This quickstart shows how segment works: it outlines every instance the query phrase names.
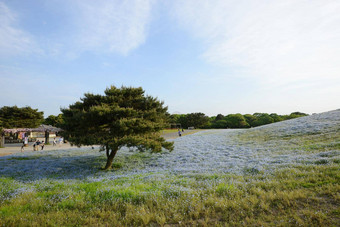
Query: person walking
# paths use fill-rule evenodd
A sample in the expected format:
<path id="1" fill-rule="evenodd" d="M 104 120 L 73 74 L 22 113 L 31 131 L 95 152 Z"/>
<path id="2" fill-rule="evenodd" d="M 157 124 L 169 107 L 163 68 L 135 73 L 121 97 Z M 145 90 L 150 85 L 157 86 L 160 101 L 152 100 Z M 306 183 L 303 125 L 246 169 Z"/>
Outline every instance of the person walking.
<path id="1" fill-rule="evenodd" d="M 41 150 L 45 149 L 44 148 L 45 143 L 46 142 L 42 141 L 41 146 Z"/>
<path id="2" fill-rule="evenodd" d="M 56 138 L 54 138 L 53 142 L 53 146 L 56 146 L 57 144 Z"/>
<path id="3" fill-rule="evenodd" d="M 24 150 L 25 145 L 25 141 L 23 141 L 23 145 L 21 147 L 21 152 L 25 151 Z"/>
<path id="4" fill-rule="evenodd" d="M 178 129 L 178 133 L 179 137 L 181 137 L 181 133 L 180 129 Z"/>

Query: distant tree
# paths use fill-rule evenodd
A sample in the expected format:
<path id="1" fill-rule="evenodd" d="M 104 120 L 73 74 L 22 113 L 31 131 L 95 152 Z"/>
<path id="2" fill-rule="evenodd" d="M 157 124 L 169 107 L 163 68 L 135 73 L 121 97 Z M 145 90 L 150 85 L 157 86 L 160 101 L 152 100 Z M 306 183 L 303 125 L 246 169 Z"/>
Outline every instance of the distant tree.
<path id="1" fill-rule="evenodd" d="M 141 88 L 123 87 L 119 88 L 112 86 L 105 90 L 105 95 L 97 95 L 86 93 L 82 99 L 67 108 L 61 110 L 64 115 L 64 122 L 62 126 L 66 138 L 73 144 L 78 146 L 99 144 L 106 151 L 107 161 L 104 169 L 111 168 L 113 160 L 118 150 L 123 146 L 132 147 L 136 147 L 139 151 L 150 150 L 153 152 L 161 152 L 162 147 L 169 150 L 173 150 L 173 143 L 165 141 L 160 135 L 160 131 L 168 125 L 167 118 L 167 107 L 163 107 L 163 103 L 150 96 L 146 96 L 144 90 Z"/>
<path id="2" fill-rule="evenodd" d="M 229 123 L 225 120 L 217 120 L 219 121 L 215 121 L 211 123 L 211 125 L 212 123 L 211 128 L 223 129 L 221 128 L 227 128 L 228 124 Z"/>
<path id="3" fill-rule="evenodd" d="M 43 116 L 43 112 L 36 109 L 32 109 L 31 107 L 26 107 L 20 108 L 16 106 L 8 107 L 10 106 L 5 106 L 1 108 L 0 109 L 0 118 L 1 124 L 3 128 L 33 128 L 37 127 L 42 123 L 44 119 Z"/>
<path id="4" fill-rule="evenodd" d="M 203 113 L 191 113 L 186 115 L 186 120 L 185 124 L 187 127 L 204 128 L 208 127 L 209 125 L 209 117 L 207 116 Z"/>
<path id="5" fill-rule="evenodd" d="M 187 128 L 189 127 L 187 119 L 187 114 L 180 114 L 182 115 L 178 115 L 177 122 L 177 123 L 181 124 L 182 128 Z"/>
<path id="6" fill-rule="evenodd" d="M 269 116 L 273 119 L 274 122 L 279 122 L 283 120 L 283 117 L 275 113 L 271 113 Z"/>
<path id="7" fill-rule="evenodd" d="M 20 108 L 16 106 L 5 106 L 1 108 L 0 109 L 0 147 L 4 147 L 4 137 L 3 128 L 33 128 L 37 127 L 42 123 L 43 119 L 43 112 L 39 112 L 37 109 L 33 109 L 30 107 L 26 107 Z"/>
<path id="8" fill-rule="evenodd" d="M 63 118 L 63 114 L 59 114 L 58 116 L 53 115 L 49 115 L 44 121 L 44 124 L 49 125 L 56 127 L 60 127 L 63 123 L 64 122 Z"/>
<path id="9" fill-rule="evenodd" d="M 5 143 L 4 141 L 5 137 L 4 139 L 3 126 L 2 128 L 3 123 L 1 119 L 0 121 L 0 148 L 4 147 L 4 143 Z"/>
<path id="10" fill-rule="evenodd" d="M 253 115 L 249 114 L 247 114 L 243 115 L 243 116 L 250 127 L 254 127 L 255 126 L 255 122 L 257 118 Z"/>
<path id="11" fill-rule="evenodd" d="M 266 113 L 255 113 L 252 115 L 256 117 L 256 121 L 254 122 L 254 126 L 259 126 L 267 124 L 273 123 L 274 121 L 272 117 L 270 117 L 270 115 Z"/>
<path id="12" fill-rule="evenodd" d="M 298 118 L 299 117 L 308 116 L 308 114 L 300 112 L 292 112 L 288 117 L 288 119 Z"/>
<path id="13" fill-rule="evenodd" d="M 172 124 L 182 124 L 182 119 L 184 115 L 184 117 L 187 115 L 181 114 L 173 114 L 169 116 L 169 122 Z M 180 126 L 183 127 L 183 125 Z"/>
<path id="14" fill-rule="evenodd" d="M 246 120 L 243 116 L 244 115 L 237 113 L 239 114 L 231 114 L 227 115 L 224 119 L 227 123 L 227 126 L 230 128 L 248 128 L 249 126 L 249 125 Z"/>
<path id="15" fill-rule="evenodd" d="M 223 120 L 224 116 L 225 115 L 219 114 L 218 114 L 215 119 L 215 121 Z"/>

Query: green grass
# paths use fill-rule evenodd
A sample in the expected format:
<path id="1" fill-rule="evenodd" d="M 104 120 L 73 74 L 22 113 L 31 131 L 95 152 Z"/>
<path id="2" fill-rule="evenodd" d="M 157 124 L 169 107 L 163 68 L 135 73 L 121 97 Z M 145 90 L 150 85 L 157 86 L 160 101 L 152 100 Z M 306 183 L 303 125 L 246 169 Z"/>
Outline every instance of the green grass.
<path id="1" fill-rule="evenodd" d="M 303 225 L 308 226 L 323 225 L 338 226 L 340 222 L 339 210 L 340 198 L 340 164 L 329 164 L 327 165 L 304 165 L 281 169 L 271 174 L 253 173 L 244 176 L 228 175 L 199 175 L 177 176 L 169 175 L 159 176 L 150 174 L 118 179 L 112 181 L 92 182 L 74 180 L 66 182 L 54 180 L 45 180 L 29 183 L 21 183 L 9 178 L 1 178 L 0 225 L 4 226 L 49 225 L 53 226 L 96 225 L 134 225 L 145 225 L 162 226 L 166 224 L 211 226 L 226 223 L 232 226 L 256 225 L 271 226 Z M 30 190 L 20 192 L 16 191 L 24 186 Z"/>

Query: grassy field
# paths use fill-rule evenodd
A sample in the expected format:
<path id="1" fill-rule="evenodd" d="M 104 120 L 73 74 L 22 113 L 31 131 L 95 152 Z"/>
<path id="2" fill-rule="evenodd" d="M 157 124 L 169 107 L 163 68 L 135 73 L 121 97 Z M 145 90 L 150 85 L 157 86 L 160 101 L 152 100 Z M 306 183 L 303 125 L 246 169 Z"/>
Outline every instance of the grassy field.
<path id="1" fill-rule="evenodd" d="M 304 122 L 291 122 L 247 130 L 206 131 L 174 140 L 176 147 L 173 153 L 156 154 L 131 152 L 127 149 L 119 153 L 111 171 L 99 171 L 105 160 L 104 154 L 87 149 L 71 152 L 67 151 L 33 152 L 29 154 L 19 154 L 0 158 L 0 226 L 149 226 L 268 226 L 340 226 L 340 139 L 339 121 L 334 121 L 331 125 L 308 131 Z M 204 155 L 218 155 L 218 151 L 231 157 L 224 161 L 219 155 L 216 160 L 222 160 L 223 164 L 214 163 L 210 165 Z M 239 159 L 246 160 L 233 167 L 229 167 L 229 159 L 233 162 Z M 195 153 L 195 156 L 184 156 L 184 152 L 191 153 L 200 148 L 203 153 Z M 186 149 L 185 144 L 204 146 Z M 178 166 L 186 164 L 192 162 L 184 169 L 178 170 Z M 291 127 L 301 127 L 291 132 L 287 129 Z M 163 166 L 163 160 L 170 162 L 169 166 Z M 210 141 L 214 139 L 214 147 L 204 140 Z M 180 165 L 176 166 L 182 159 L 186 159 Z M 279 157 L 283 162 L 276 163 Z M 264 160 L 270 154 L 272 158 Z M 238 150 L 243 152 L 236 156 Z M 200 159 L 197 166 L 196 159 Z M 281 154 L 286 153 L 287 158 Z"/>

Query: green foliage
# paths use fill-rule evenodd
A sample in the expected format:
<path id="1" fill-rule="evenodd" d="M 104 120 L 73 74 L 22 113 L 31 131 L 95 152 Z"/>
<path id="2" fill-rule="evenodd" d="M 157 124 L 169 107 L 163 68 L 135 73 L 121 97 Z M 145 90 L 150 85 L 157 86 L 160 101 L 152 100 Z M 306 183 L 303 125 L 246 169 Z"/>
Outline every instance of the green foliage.
<path id="1" fill-rule="evenodd" d="M 24 107 L 20 108 L 16 106 L 11 107 L 7 106 L 3 106 L 5 107 L 0 108 L 0 127 L 7 128 L 34 128 L 39 126 L 43 121 L 43 112 L 37 110 L 39 109 L 33 109 L 30 107 Z"/>
<path id="2" fill-rule="evenodd" d="M 223 120 L 224 118 L 225 117 L 221 114 L 218 114 L 215 119 L 215 121 Z"/>
<path id="3" fill-rule="evenodd" d="M 117 151 L 123 146 L 132 147 L 136 147 L 139 151 L 150 150 L 153 152 L 161 152 L 162 148 L 173 150 L 173 142 L 166 142 L 164 138 L 160 137 L 160 131 L 168 125 L 167 118 L 167 107 L 163 107 L 163 103 L 150 96 L 145 96 L 142 88 L 123 87 L 119 88 L 112 86 L 105 90 L 105 95 L 97 95 L 86 93 L 82 99 L 68 108 L 62 109 L 64 122 L 61 126 L 65 131 L 64 136 L 73 144 L 78 146 L 99 144 L 106 150 L 108 161 L 106 168 L 111 168 L 112 161 Z"/>
<path id="4" fill-rule="evenodd" d="M 275 113 L 271 113 L 269 116 L 273 119 L 274 122 L 279 122 L 285 119 L 281 116 Z"/>
<path id="5" fill-rule="evenodd" d="M 249 125 L 243 115 L 239 114 L 231 114 L 227 115 L 224 119 L 227 123 L 227 127 L 230 128 L 248 128 L 249 126 Z"/>
<path id="6" fill-rule="evenodd" d="M 44 121 L 44 124 L 49 125 L 56 127 L 59 127 L 64 123 L 63 114 L 59 114 L 58 116 L 53 115 L 49 115 Z"/>
<path id="7" fill-rule="evenodd" d="M 179 115 L 177 114 L 171 115 L 170 120 L 171 118 L 172 123 L 180 123 L 183 128 L 193 127 L 196 128 L 208 128 L 209 126 L 210 120 L 209 122 L 209 117 L 207 116 L 203 113 L 191 113 L 189 114 L 183 114 Z"/>
<path id="8" fill-rule="evenodd" d="M 255 123 L 254 121 L 254 126 L 258 126 L 272 123 L 274 122 L 274 120 L 269 114 L 265 113 L 254 113 L 254 115 L 256 118 Z"/>
<path id="9" fill-rule="evenodd" d="M 307 116 L 309 115 L 304 113 L 298 112 L 294 112 L 290 114 L 287 118 L 287 119 L 291 119 L 305 116 Z"/>
<path id="10" fill-rule="evenodd" d="M 250 114 L 247 114 L 243 115 L 245 119 L 249 125 L 250 127 L 254 127 L 255 126 L 255 122 L 257 118 L 256 117 L 256 116 Z"/>
<path id="11" fill-rule="evenodd" d="M 227 128 L 228 126 L 228 122 L 225 120 L 220 120 L 216 121 L 213 121 L 211 127 L 214 128 L 220 129 L 223 128 Z"/>
<path id="12" fill-rule="evenodd" d="M 174 114 L 169 117 L 171 123 L 176 123 L 181 124 L 183 128 L 191 127 L 192 126 L 196 128 L 245 128 L 254 127 L 281 121 L 290 119 L 309 115 L 304 113 L 298 112 L 294 112 L 289 115 L 279 115 L 275 113 L 268 114 L 266 113 L 254 113 L 253 115 L 249 114 L 241 115 L 243 114 L 230 114 L 226 116 L 219 114 L 217 116 L 213 116 L 209 118 L 202 113 L 180 114 Z"/>

